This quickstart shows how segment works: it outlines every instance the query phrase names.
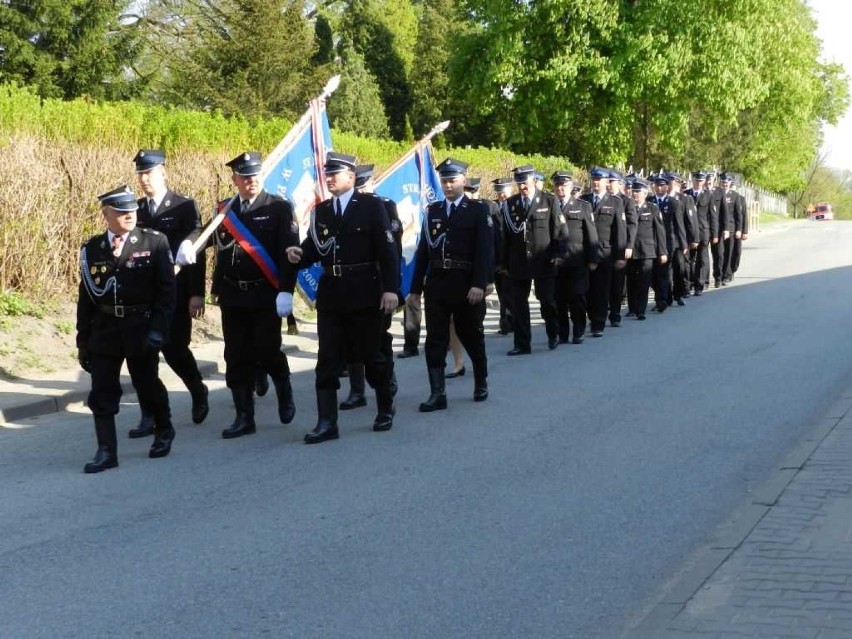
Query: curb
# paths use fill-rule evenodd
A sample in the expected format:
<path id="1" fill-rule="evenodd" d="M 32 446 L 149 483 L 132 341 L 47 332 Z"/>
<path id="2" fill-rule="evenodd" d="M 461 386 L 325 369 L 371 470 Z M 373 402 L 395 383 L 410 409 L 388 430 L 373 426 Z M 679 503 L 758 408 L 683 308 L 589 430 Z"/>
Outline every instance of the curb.
<path id="1" fill-rule="evenodd" d="M 760 522 L 772 509 L 787 487 L 830 433 L 837 427 L 852 407 L 852 391 L 846 391 L 814 426 L 804 440 L 797 445 L 776 468 L 771 477 L 751 490 L 747 503 L 734 510 L 732 516 L 717 528 L 710 543 L 699 549 L 692 559 L 690 567 L 675 579 L 651 608 L 634 626 L 627 628 L 621 636 L 625 639 L 665 639 L 674 637 L 673 631 L 669 630 L 671 624 L 700 589 L 741 546 Z"/>
<path id="2" fill-rule="evenodd" d="M 69 405 L 86 401 L 89 393 L 89 388 L 77 388 L 52 396 L 38 396 L 9 405 L 0 405 L 0 424 L 31 418 L 53 413 L 65 411 Z M 224 369 L 218 361 L 209 361 L 203 360 L 198 362 L 199 372 L 205 377 L 219 373 L 224 373 Z M 134 394 L 135 390 L 129 377 L 122 375 L 121 387 L 123 393 Z M 295 353 L 300 350 L 295 344 L 290 344 L 282 346 L 282 351 L 288 354 Z M 25 385 L 29 388 L 38 389 L 37 382 Z M 170 384 L 166 386 L 170 391 L 176 384 Z"/>

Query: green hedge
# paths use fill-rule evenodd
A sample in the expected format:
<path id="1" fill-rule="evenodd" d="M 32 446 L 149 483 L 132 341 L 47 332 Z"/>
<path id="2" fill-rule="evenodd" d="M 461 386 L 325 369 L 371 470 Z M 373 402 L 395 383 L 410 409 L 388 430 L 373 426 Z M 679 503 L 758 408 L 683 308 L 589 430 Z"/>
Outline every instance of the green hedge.
<path id="1" fill-rule="evenodd" d="M 247 149 L 255 149 L 268 154 L 292 127 L 292 122 L 280 118 L 249 120 L 239 117 L 226 117 L 217 112 L 210 113 L 131 102 L 100 103 L 85 99 L 66 101 L 40 98 L 28 88 L 7 84 L 0 87 L 0 132 L 26 132 L 48 140 L 120 148 L 163 148 L 173 152 L 201 151 L 221 153 L 227 155 Z M 451 148 L 435 150 L 436 162 L 449 155 L 469 163 L 473 174 L 488 179 L 507 174 L 513 166 L 530 162 L 547 175 L 558 169 L 574 169 L 573 165 L 565 158 L 538 156 L 519 156 L 498 148 Z M 354 154 L 363 162 L 376 164 L 379 170 L 390 165 L 410 147 L 409 143 L 365 138 L 333 129 L 332 138 L 336 149 Z"/>

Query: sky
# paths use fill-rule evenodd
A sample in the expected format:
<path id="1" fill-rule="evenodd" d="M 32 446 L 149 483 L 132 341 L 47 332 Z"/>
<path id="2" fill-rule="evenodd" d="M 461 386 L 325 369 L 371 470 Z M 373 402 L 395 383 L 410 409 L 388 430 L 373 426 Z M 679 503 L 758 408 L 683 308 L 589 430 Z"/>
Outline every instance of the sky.
<path id="1" fill-rule="evenodd" d="M 818 25 L 817 33 L 823 44 L 823 59 L 828 62 L 838 62 L 844 66 L 847 74 L 852 82 L 852 39 L 848 28 L 852 25 L 852 3 L 848 0 L 806 0 L 812 9 Z M 852 106 L 837 126 L 825 126 L 823 152 L 827 153 L 826 165 L 852 171 Z"/>

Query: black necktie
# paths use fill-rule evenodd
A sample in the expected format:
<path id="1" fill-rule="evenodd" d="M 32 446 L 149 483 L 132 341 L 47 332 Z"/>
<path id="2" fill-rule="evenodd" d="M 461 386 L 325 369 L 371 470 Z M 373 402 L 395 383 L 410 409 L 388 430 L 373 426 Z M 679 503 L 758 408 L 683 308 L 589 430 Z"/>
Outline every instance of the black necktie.
<path id="1" fill-rule="evenodd" d="M 524 210 L 528 210 L 529 206 L 529 200 L 525 195 L 522 199 L 522 205 Z"/>
<path id="2" fill-rule="evenodd" d="M 340 202 L 339 198 L 335 198 L 335 212 L 337 217 L 342 217 L 343 213 L 342 212 L 341 202 Z"/>
<path id="3" fill-rule="evenodd" d="M 594 208 L 597 209 L 599 205 L 600 201 L 600 199 L 599 195 L 595 195 L 593 201 L 594 199 L 593 204 Z"/>
<path id="4" fill-rule="evenodd" d="M 456 203 L 452 203 L 449 210 L 449 216 L 447 217 L 451 218 L 456 212 L 457 210 L 457 206 Z"/>
<path id="5" fill-rule="evenodd" d="M 248 209 L 249 209 L 250 203 L 248 200 L 242 200 L 241 203 L 241 214 L 243 214 L 247 213 Z"/>
<path id="6" fill-rule="evenodd" d="M 149 214 L 153 216 L 156 212 L 157 208 L 155 200 L 151 197 L 149 200 Z"/>

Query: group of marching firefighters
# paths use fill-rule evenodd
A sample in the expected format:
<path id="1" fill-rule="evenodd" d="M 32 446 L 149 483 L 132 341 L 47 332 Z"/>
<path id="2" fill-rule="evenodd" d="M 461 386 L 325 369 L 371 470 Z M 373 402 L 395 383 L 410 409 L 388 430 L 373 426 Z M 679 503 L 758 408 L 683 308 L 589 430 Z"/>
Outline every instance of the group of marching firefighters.
<path id="1" fill-rule="evenodd" d="M 588 322 L 592 337 L 602 337 L 606 324 L 618 328 L 626 289 L 628 316 L 644 321 L 651 286 L 658 313 L 709 287 L 712 251 L 713 282 L 717 288 L 733 280 L 749 230 L 744 198 L 732 189 L 732 177 L 723 173 L 716 189 L 713 173 L 693 172 L 692 188 L 681 192 L 682 178 L 672 173 L 656 175 L 652 182 L 599 167 L 590 170 L 591 192 L 580 196 L 569 171 L 552 174 L 553 193 L 543 190 L 543 177 L 530 165 L 515 168 L 512 177 L 493 180 L 495 200 L 479 200 L 479 180 L 467 177 L 467 164 L 450 158 L 436 166 L 444 198 L 429 205 L 423 217 L 408 297 L 401 296 L 402 226 L 394 202 L 372 192 L 373 167 L 342 153 L 328 152 L 323 170 L 330 197 L 312 210 L 307 235 L 302 242 L 291 203 L 262 189 L 260 153 L 243 153 L 228 163 L 237 195 L 219 206 L 221 222 L 204 241 L 196 202 L 167 189 L 164 151 L 141 149 L 134 159 L 141 199 L 126 185 L 98 196 L 107 229 L 81 247 L 76 346 L 81 367 L 92 375 L 88 404 L 94 417 L 98 451 L 83 472 L 95 473 L 118 466 L 116 420 L 122 390 L 119 371 L 126 361 L 143 416 L 130 437 L 155 436 L 148 455 L 153 458 L 168 456 L 174 437 L 168 394 L 158 375 L 159 352 L 191 392 L 193 423 L 202 423 L 209 413 L 208 392 L 189 347 L 192 320 L 205 314 L 205 247 L 216 247 L 212 292 L 221 310 L 226 384 L 232 395 L 236 417 L 221 434 L 226 440 L 254 433 L 258 379 L 273 381 L 281 424 L 291 423 L 296 412 L 287 358 L 282 349 L 282 317 L 292 317 L 297 272 L 316 263 L 322 266 L 316 297 L 318 348 L 315 384 L 318 422 L 303 438 L 309 445 L 339 438 L 338 410 L 365 406 L 364 379 L 375 389 L 377 409 L 373 431 L 388 431 L 393 424 L 397 388 L 390 330 L 392 313 L 405 308 L 405 346 L 400 358 L 417 354 L 421 312 L 425 317 L 425 356 L 431 393 L 418 409 L 427 412 L 446 409 L 445 362 L 450 340 L 457 339 L 472 360 L 475 402 L 488 399 L 487 364 L 483 325 L 486 297 L 496 290 L 500 303 L 500 334 L 514 333 L 513 357 L 531 353 L 529 296 L 534 284 L 550 351 L 567 342 L 583 343 Z M 339 372 L 348 363 L 351 388 L 349 397 L 338 405 Z"/>

